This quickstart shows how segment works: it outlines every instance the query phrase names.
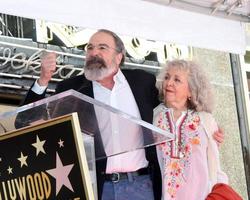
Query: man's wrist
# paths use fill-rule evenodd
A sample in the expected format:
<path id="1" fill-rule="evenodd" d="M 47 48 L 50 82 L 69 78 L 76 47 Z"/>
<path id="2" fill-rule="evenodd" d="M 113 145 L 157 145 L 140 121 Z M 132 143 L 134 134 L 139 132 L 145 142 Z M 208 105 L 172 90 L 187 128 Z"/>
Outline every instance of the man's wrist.
<path id="1" fill-rule="evenodd" d="M 31 89 L 32 91 L 39 95 L 44 93 L 45 89 L 46 91 L 47 86 L 41 86 L 38 82 L 38 80 L 36 80 L 36 81 Z"/>
<path id="2" fill-rule="evenodd" d="M 39 86 L 43 87 L 47 87 L 48 86 L 48 82 L 45 82 L 43 81 L 39 78 L 37 81 L 37 82 L 39 85 Z"/>

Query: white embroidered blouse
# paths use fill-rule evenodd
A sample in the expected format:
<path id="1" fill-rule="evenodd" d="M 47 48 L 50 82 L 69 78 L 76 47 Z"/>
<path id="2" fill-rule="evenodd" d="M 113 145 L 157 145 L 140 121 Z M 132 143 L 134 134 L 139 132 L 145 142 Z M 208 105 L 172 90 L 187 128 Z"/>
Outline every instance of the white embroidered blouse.
<path id="1" fill-rule="evenodd" d="M 158 127 L 168 131 L 175 135 L 174 141 L 159 144 L 157 147 L 157 154 L 162 176 L 162 200 L 204 200 L 211 189 L 211 183 L 209 177 L 208 163 L 207 156 L 208 138 L 204 128 L 201 124 L 199 113 L 192 110 L 188 110 L 182 113 L 178 120 L 174 123 L 172 109 L 167 108 L 161 103 L 154 111 L 154 125 L 158 126 Z M 227 177 L 223 172 L 218 181 L 221 182 L 227 183 Z"/>

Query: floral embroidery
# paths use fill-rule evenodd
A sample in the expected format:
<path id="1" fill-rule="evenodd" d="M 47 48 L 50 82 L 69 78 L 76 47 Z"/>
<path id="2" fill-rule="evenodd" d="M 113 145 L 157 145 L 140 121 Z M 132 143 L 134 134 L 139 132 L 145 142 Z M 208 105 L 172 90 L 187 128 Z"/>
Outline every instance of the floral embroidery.
<path id="1" fill-rule="evenodd" d="M 196 136 L 197 137 L 195 137 L 191 139 L 191 143 L 194 145 L 199 145 L 200 143 L 200 138 Z"/>
<path id="2" fill-rule="evenodd" d="M 186 127 L 188 131 L 195 131 L 197 128 L 200 122 L 200 120 L 199 116 L 194 116 L 194 118 L 188 123 Z"/>
<path id="3" fill-rule="evenodd" d="M 181 122 L 179 127 L 175 131 L 173 128 L 173 121 L 170 116 L 170 109 L 163 109 L 163 111 L 159 113 L 156 123 L 157 126 L 174 134 L 179 138 L 178 146 L 178 150 L 180 157 L 173 157 L 171 153 L 173 150 L 173 145 L 177 145 L 174 141 L 161 143 L 158 148 L 162 151 L 163 166 L 165 167 L 163 177 L 166 181 L 164 186 L 172 199 L 176 198 L 175 197 L 178 189 L 185 181 L 186 174 L 190 165 L 190 160 L 192 153 L 193 147 L 200 145 L 200 138 L 198 132 L 198 128 L 200 124 L 200 119 L 197 112 L 192 111 L 188 110 L 186 115 Z"/>

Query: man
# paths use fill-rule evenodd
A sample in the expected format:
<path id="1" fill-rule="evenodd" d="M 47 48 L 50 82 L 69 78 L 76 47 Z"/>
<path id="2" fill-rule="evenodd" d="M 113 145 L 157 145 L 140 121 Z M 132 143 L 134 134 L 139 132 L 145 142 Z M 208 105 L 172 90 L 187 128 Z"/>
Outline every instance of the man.
<path id="1" fill-rule="evenodd" d="M 59 83 L 56 90 L 57 93 L 70 89 L 73 89 L 96 99 L 152 124 L 153 112 L 153 108 L 158 105 L 158 93 L 155 87 L 155 76 L 141 70 L 120 70 L 120 66 L 123 64 L 125 57 L 125 48 L 123 43 L 119 37 L 114 33 L 104 29 L 98 31 L 91 37 L 87 46 L 86 61 L 84 71 L 84 75 L 74 77 Z M 161 199 L 161 177 L 155 149 L 155 147 L 151 147 L 144 150 L 139 150 L 106 159 L 100 160 L 96 162 L 97 169 L 98 195 L 98 199 L 107 200 L 117 200 L 121 199 L 140 200 Z M 51 78 L 53 73 L 56 69 L 56 53 L 49 53 L 41 60 L 41 73 L 40 77 L 27 94 L 24 104 L 41 99 L 45 96 L 45 91 Z M 95 135 L 95 148 L 103 147 L 105 152 L 109 152 L 111 148 L 108 141 L 110 137 L 108 133 L 113 134 L 112 129 L 111 133 L 107 131 L 100 132 L 102 143 L 96 143 L 97 137 Z M 128 131 L 117 128 L 120 135 L 125 134 L 129 137 L 135 137 L 136 134 L 132 134 Z M 125 145 L 135 146 L 144 141 L 137 141 L 138 138 L 133 138 L 131 144 Z M 96 116 L 98 123 L 101 119 Z M 123 139 L 123 143 L 129 143 Z"/>

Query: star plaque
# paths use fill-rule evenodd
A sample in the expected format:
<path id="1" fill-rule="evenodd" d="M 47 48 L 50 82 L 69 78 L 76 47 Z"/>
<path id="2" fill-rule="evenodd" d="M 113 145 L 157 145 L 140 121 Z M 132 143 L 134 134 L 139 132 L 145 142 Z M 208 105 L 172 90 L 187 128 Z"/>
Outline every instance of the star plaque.
<path id="1" fill-rule="evenodd" d="M 0 155 L 1 159 L 0 166 L 0 199 L 12 199 L 16 200 L 23 199 L 48 199 L 53 200 L 57 199 L 62 200 L 94 200 L 93 189 L 84 148 L 82 135 L 80 129 L 77 112 L 69 115 L 17 130 L 4 135 L 0 136 Z"/>

